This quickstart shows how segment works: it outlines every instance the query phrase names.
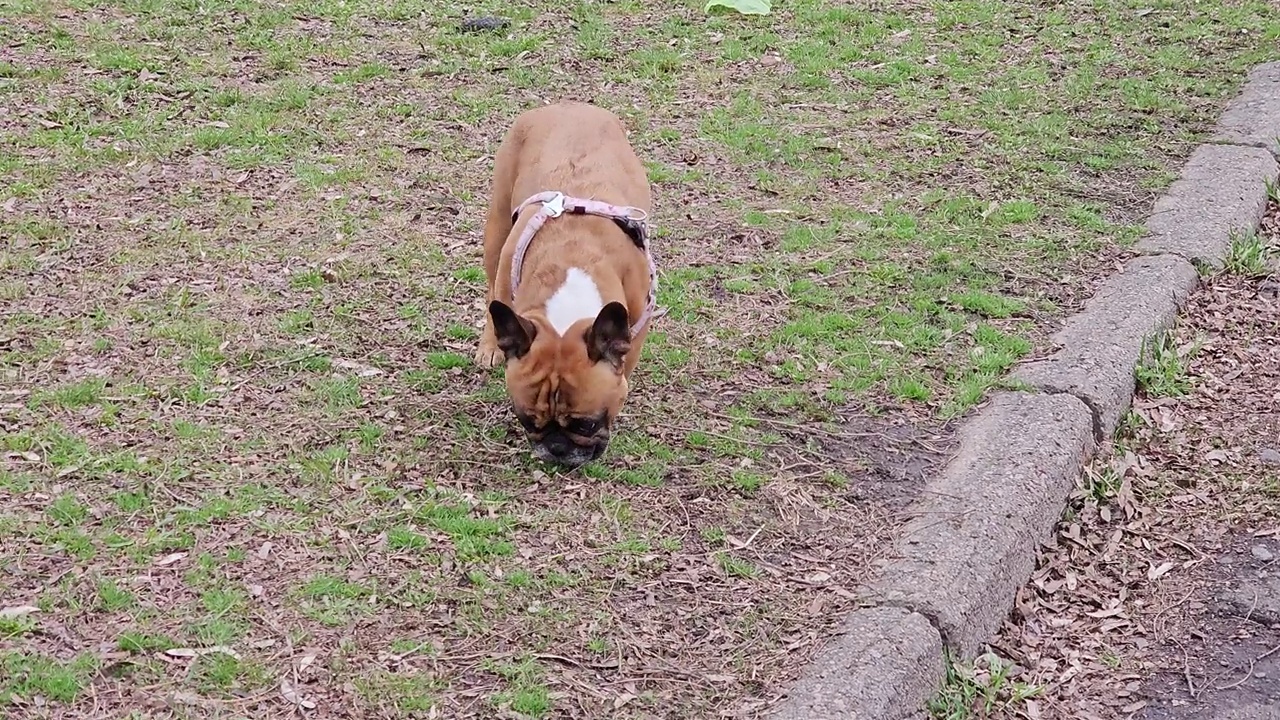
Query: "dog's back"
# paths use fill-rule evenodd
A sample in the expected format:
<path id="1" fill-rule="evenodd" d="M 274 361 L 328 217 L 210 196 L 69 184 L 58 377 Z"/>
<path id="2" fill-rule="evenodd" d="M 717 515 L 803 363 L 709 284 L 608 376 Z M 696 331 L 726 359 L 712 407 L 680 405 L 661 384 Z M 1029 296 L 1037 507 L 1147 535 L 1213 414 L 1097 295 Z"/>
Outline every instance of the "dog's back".
<path id="1" fill-rule="evenodd" d="M 651 210 L 651 197 L 645 169 L 628 142 L 625 129 L 618 117 L 606 109 L 579 102 L 563 102 L 537 108 L 523 113 L 513 124 L 511 135 L 517 142 L 516 149 L 518 172 L 512 177 L 511 198 L 516 202 L 546 189 L 555 189 L 572 195 Z"/>

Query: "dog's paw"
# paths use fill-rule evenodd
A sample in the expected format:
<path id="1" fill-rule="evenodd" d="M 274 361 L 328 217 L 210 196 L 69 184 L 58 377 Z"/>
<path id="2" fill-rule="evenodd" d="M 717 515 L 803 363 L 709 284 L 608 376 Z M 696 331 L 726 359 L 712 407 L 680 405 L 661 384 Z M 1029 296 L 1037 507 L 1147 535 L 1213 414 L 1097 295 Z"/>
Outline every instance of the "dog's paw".
<path id="1" fill-rule="evenodd" d="M 483 343 L 476 352 L 474 358 L 476 365 L 482 368 L 491 368 L 503 365 L 505 361 L 504 353 L 496 347 L 486 347 Z"/>

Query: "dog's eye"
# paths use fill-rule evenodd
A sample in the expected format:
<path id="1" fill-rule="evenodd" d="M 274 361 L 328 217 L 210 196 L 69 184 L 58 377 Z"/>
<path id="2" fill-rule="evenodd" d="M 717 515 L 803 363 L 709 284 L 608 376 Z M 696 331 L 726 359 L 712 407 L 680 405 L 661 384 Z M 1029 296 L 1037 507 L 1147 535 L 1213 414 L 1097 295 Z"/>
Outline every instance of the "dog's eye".
<path id="1" fill-rule="evenodd" d="M 567 428 L 572 433 L 583 436 L 590 436 L 598 432 L 602 424 L 602 420 L 598 418 L 572 418 L 569 422 Z"/>
<path id="2" fill-rule="evenodd" d="M 539 429 L 537 425 L 531 417 L 523 413 L 516 413 L 517 418 L 526 431 L 531 432 L 537 432 Z"/>

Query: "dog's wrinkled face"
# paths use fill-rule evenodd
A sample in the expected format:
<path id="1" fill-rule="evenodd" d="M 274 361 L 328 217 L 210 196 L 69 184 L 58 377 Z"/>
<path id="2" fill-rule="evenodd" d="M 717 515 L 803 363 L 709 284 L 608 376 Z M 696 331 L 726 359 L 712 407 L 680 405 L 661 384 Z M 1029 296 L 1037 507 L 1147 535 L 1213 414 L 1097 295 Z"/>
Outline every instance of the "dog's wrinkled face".
<path id="1" fill-rule="evenodd" d="M 611 302 L 593 320 L 581 320 L 559 337 L 550 326 L 522 317 L 500 301 L 492 301 L 489 308 L 498 342 L 506 357 L 506 383 L 515 414 L 540 460 L 575 467 L 600 457 L 609 443 L 611 427 L 629 391 L 623 368 L 624 359 L 631 345 L 627 310 L 621 303 Z"/>

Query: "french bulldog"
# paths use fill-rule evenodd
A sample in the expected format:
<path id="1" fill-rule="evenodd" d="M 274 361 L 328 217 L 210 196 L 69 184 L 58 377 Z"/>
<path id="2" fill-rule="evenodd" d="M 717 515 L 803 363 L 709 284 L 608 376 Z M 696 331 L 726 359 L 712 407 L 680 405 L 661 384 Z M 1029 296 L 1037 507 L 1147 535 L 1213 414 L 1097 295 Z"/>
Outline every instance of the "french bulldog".
<path id="1" fill-rule="evenodd" d="M 619 118 L 603 108 L 579 102 L 563 102 L 532 109 L 516 118 L 496 152 L 490 202 L 484 230 L 484 264 L 487 280 L 485 325 L 474 360 L 482 368 L 504 364 L 506 387 L 514 411 L 538 459 L 574 468 L 600 457 L 607 448 L 614 423 L 628 395 L 629 384 L 656 309 L 657 275 L 649 244 L 648 220 L 652 198 L 645 168 L 632 148 Z"/>

